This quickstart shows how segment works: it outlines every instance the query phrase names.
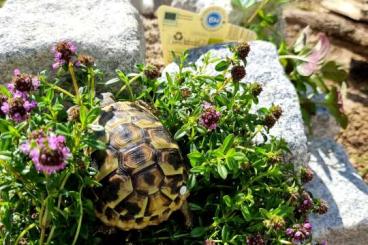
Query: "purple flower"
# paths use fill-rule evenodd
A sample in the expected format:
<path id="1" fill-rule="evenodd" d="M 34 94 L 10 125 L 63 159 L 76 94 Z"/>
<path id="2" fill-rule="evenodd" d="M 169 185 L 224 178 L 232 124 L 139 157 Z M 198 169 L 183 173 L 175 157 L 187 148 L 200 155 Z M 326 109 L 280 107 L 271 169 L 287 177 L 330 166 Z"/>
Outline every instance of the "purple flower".
<path id="1" fill-rule="evenodd" d="M 36 170 L 48 174 L 54 173 L 61 170 L 65 168 L 67 161 L 67 159 L 71 156 L 69 148 L 66 146 L 65 137 L 51 134 L 52 135 L 47 136 L 42 133 L 44 132 L 34 131 L 26 142 L 20 145 L 20 150 L 25 154 L 29 156 L 35 165 Z"/>
<path id="2" fill-rule="evenodd" d="M 5 117 L 5 116 L 9 108 L 8 107 L 8 102 L 7 104 L 8 98 L 6 96 L 2 95 L 0 95 L 0 119 L 1 117 Z M 3 111 L 3 107 L 4 105 L 4 109 Z"/>
<path id="3" fill-rule="evenodd" d="M 9 83 L 7 86 L 13 97 L 14 98 L 18 98 L 27 99 L 28 97 L 28 93 L 26 92 L 22 92 L 18 90 L 16 90 L 14 85 L 13 83 Z"/>
<path id="4" fill-rule="evenodd" d="M 54 63 L 52 66 L 53 69 L 56 69 L 63 65 L 68 64 L 71 60 L 76 58 L 77 47 L 76 46 L 73 42 L 69 41 L 62 41 L 58 43 L 52 48 L 52 52 L 54 53 Z"/>
<path id="5" fill-rule="evenodd" d="M 287 228 L 285 232 L 286 235 L 290 237 L 293 237 L 294 235 L 294 230 L 291 228 Z"/>
<path id="6" fill-rule="evenodd" d="M 264 245 L 265 243 L 265 242 L 260 234 L 256 234 L 258 235 L 249 236 L 247 239 L 247 245 Z"/>
<path id="7" fill-rule="evenodd" d="M 302 241 L 304 238 L 304 234 L 300 231 L 296 231 L 293 238 L 294 238 L 295 241 Z"/>
<path id="8" fill-rule="evenodd" d="M 220 112 L 216 111 L 215 107 L 211 104 L 207 102 L 206 101 L 203 105 L 203 109 L 204 109 L 202 114 L 200 117 L 199 122 L 210 131 L 214 130 L 217 126 L 217 124 L 219 120 L 221 115 Z"/>
<path id="9" fill-rule="evenodd" d="M 293 244 L 300 244 L 300 243 L 311 235 L 312 227 L 312 225 L 307 221 L 305 221 L 304 224 L 296 224 L 291 228 L 287 228 L 285 232 L 286 235 L 292 239 Z"/>
<path id="10" fill-rule="evenodd" d="M 307 192 L 303 192 L 302 197 L 302 199 L 300 204 L 297 210 L 300 214 L 305 214 L 311 209 L 312 209 L 314 204 L 312 199 L 308 193 Z"/>
<path id="11" fill-rule="evenodd" d="M 38 105 L 35 101 L 30 101 L 30 100 L 19 97 L 15 97 L 10 99 L 6 102 L 3 102 L 0 109 L 1 109 L 2 113 L 8 115 L 10 119 L 18 123 L 27 120 L 31 111 Z"/>
<path id="12" fill-rule="evenodd" d="M 309 232 L 313 231 L 312 230 L 312 226 L 311 223 L 307 222 L 306 221 L 303 225 L 303 228 Z"/>
<path id="13" fill-rule="evenodd" d="M 20 70 L 16 68 L 13 72 L 13 77 L 12 82 L 8 87 L 10 91 L 14 94 L 18 91 L 22 93 L 28 93 L 32 91 L 37 90 L 40 84 L 40 82 L 37 77 L 32 76 L 27 74 L 21 74 Z"/>

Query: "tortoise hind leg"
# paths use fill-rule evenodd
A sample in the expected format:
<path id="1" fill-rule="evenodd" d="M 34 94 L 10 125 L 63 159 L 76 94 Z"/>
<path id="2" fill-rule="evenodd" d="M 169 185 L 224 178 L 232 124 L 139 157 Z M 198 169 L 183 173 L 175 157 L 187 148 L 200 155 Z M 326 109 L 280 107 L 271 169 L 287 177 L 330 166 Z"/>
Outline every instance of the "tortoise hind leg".
<path id="1" fill-rule="evenodd" d="M 192 227 L 193 225 L 193 218 L 189 208 L 188 202 L 186 201 L 185 201 L 180 209 L 180 210 L 182 213 L 184 217 L 185 221 L 185 225 L 188 227 Z"/>

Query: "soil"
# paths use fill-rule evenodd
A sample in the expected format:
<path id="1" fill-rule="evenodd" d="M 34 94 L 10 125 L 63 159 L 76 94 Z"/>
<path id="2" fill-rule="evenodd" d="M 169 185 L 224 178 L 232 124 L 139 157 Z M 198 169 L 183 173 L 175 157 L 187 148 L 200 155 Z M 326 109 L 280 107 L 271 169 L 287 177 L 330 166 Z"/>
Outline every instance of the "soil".
<path id="1" fill-rule="evenodd" d="M 349 119 L 349 123 L 348 127 L 340 132 L 336 139 L 340 143 L 344 146 L 352 163 L 364 179 L 368 184 L 368 93 L 368 66 L 367 59 L 349 50 L 338 45 L 338 43 L 331 39 L 333 45 L 328 59 L 337 60 L 346 70 L 350 70 L 350 74 L 346 96 L 344 96 L 344 109 Z M 157 19 L 152 16 L 142 16 L 145 31 L 146 45 L 146 62 L 164 67 L 161 48 Z M 286 23 L 285 30 L 287 41 L 290 43 L 294 42 L 299 32 L 304 27 L 291 23 Z M 316 0 L 304 0 L 302 4 L 302 8 L 308 8 L 312 11 L 318 10 L 319 7 Z M 354 65 L 351 64 L 352 60 L 355 60 Z"/>
<path id="2" fill-rule="evenodd" d="M 146 48 L 146 63 L 156 65 L 162 68 L 164 67 L 163 54 L 161 48 L 161 44 L 158 26 L 158 22 L 156 17 L 151 16 L 141 16 L 141 20 L 142 19 L 145 32 Z"/>

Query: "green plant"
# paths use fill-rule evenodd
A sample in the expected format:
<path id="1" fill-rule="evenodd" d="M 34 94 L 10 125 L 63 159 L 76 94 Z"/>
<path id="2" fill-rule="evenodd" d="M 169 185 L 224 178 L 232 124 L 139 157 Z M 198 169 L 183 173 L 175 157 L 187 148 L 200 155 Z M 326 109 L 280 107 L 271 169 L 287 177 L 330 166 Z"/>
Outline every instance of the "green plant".
<path id="1" fill-rule="evenodd" d="M 347 117 L 344 112 L 341 95 L 340 87 L 347 78 L 347 74 L 335 61 L 325 61 L 325 58 L 329 51 L 330 45 L 328 38 L 322 33 L 318 34 L 318 42 L 313 47 L 309 41 L 311 30 L 307 26 L 301 33 L 295 44 L 291 47 L 287 47 L 284 41 L 279 48 L 280 60 L 284 67 L 286 72 L 296 89 L 299 97 L 303 118 L 307 125 L 310 126 L 311 116 L 315 114 L 318 106 L 327 108 L 341 126 L 346 129 L 348 121 Z M 314 97 L 319 95 L 324 94 L 323 100 L 319 102 Z M 328 86 L 325 82 L 327 80 L 334 81 L 335 85 Z"/>
<path id="2" fill-rule="evenodd" d="M 92 123 L 100 113 L 98 102 L 94 97 L 94 86 L 96 75 L 99 71 L 90 63 L 86 62 L 85 56 L 76 57 L 76 47 L 70 42 L 61 42 L 55 46 L 55 59 L 54 69 L 61 67 L 53 80 L 49 78 L 52 74 L 45 72 L 40 73 L 38 77 L 21 73 L 17 68 L 14 72 L 13 79 L 7 88 L 1 85 L 0 136 L 0 243 L 5 244 L 66 244 L 79 244 L 83 241 L 95 242 L 96 238 L 89 235 L 94 232 L 91 225 L 85 225 L 94 223 L 94 211 L 93 204 L 84 194 L 90 188 L 99 184 L 93 178 L 96 170 L 90 167 L 90 159 L 86 149 L 100 149 L 106 146 L 96 139 L 91 128 Z M 70 85 L 74 87 L 74 92 L 64 89 Z M 70 107 L 70 113 L 65 112 Z"/>
<path id="3" fill-rule="evenodd" d="M 244 13 L 244 18 L 242 24 L 243 26 L 252 30 L 256 32 L 259 39 L 279 43 L 283 38 L 280 33 L 277 29 L 278 24 L 281 11 L 281 6 L 291 1 L 289 0 L 232 0 L 232 5 L 237 9 Z"/>
<path id="4" fill-rule="evenodd" d="M 139 74 L 127 75 L 120 71 L 118 72 L 120 79 L 110 80 L 108 84 L 122 82 L 122 92 L 138 84 L 142 87 L 141 93 L 133 98 L 124 96 L 119 91 L 116 95 L 120 99 L 142 99 L 149 103 L 157 116 L 178 142 L 190 169 L 190 174 L 187 184 L 190 191 L 189 203 L 193 218 L 193 227 L 187 230 L 179 214 L 174 214 L 170 220 L 160 225 L 132 233 L 118 233 L 117 239 L 124 237 L 125 241 L 140 244 L 165 244 L 176 241 L 185 244 L 268 244 L 290 244 L 300 242 L 307 243 L 310 238 L 311 227 L 306 218 L 309 213 L 317 210 L 319 201 L 303 190 L 299 180 L 299 171 L 294 169 L 294 164 L 282 161 L 288 147 L 283 140 L 269 137 L 267 133 L 281 116 L 283 110 L 275 104 L 270 108 L 260 108 L 253 113 L 252 109 L 258 102 L 258 96 L 262 90 L 258 83 L 246 84 L 238 81 L 245 75 L 246 67 L 241 58 L 245 58 L 249 51 L 249 45 L 243 44 L 235 50 L 234 56 L 223 59 L 213 58 L 209 53 L 203 57 L 203 64 L 199 66 L 192 64 L 185 66 L 186 55 L 179 57 L 178 71 L 173 74 L 164 74 L 163 79 L 153 79 L 146 76 L 146 67 L 140 66 Z M 214 65 L 218 75 L 211 75 L 205 72 L 209 65 Z M 303 168 L 303 175 L 310 174 L 303 180 L 311 180 L 310 171 Z M 264 139 L 263 143 L 255 143 L 256 136 Z"/>

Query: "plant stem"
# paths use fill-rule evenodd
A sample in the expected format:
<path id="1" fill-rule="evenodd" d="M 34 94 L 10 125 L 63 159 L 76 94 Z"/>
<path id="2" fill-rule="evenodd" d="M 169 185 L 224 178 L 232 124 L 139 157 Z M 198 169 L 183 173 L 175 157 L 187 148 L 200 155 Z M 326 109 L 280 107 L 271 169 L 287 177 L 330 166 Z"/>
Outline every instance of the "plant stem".
<path id="1" fill-rule="evenodd" d="M 21 232 L 17 238 L 15 243 L 16 245 L 19 244 L 20 239 L 30 230 L 36 226 L 36 225 L 37 224 L 33 223 L 31 224 Z"/>
<path id="2" fill-rule="evenodd" d="M 94 70 L 91 66 L 90 68 L 88 68 L 91 78 L 90 85 L 90 94 L 91 106 L 93 106 L 93 102 L 95 97 L 95 77 Z"/>
<path id="3" fill-rule="evenodd" d="M 230 81 L 231 80 L 232 80 L 231 78 L 227 78 L 224 82 L 218 90 L 217 88 L 217 91 L 213 94 L 213 98 L 219 94 L 220 92 L 224 90 L 226 86 Z"/>
<path id="4" fill-rule="evenodd" d="M 40 225 L 41 227 L 41 234 L 39 244 L 42 245 L 43 245 L 43 243 L 45 236 L 46 225 L 48 213 L 48 210 L 46 206 L 44 214 L 42 216 Z"/>
<path id="5" fill-rule="evenodd" d="M 43 82 L 47 85 L 56 90 L 57 90 L 62 93 L 72 98 L 73 100 L 75 96 L 69 92 L 62 88 L 56 85 L 49 83 L 48 82 L 44 80 Z"/>
<path id="6" fill-rule="evenodd" d="M 54 232 L 56 228 L 56 227 L 54 224 L 52 227 L 46 243 L 48 245 L 50 243 L 53 236 Z M 60 187 L 60 190 L 64 190 L 63 189 L 70 175 L 70 173 L 67 173 L 63 180 L 63 181 Z M 62 199 L 62 195 L 60 193 L 58 197 L 58 202 L 57 207 L 60 208 Z"/>
<path id="7" fill-rule="evenodd" d="M 268 4 L 269 0 L 264 0 L 254 12 L 251 17 L 247 20 L 247 24 L 250 24 L 253 20 L 258 14 L 259 11 L 261 10 Z"/>
<path id="8" fill-rule="evenodd" d="M 124 86 L 120 89 L 116 95 L 117 98 L 122 92 L 123 92 L 126 87 L 127 87 L 130 95 L 130 98 L 133 99 L 134 97 L 134 95 L 131 87 L 130 84 L 136 80 L 140 77 L 141 77 L 142 74 L 141 73 L 135 76 L 131 79 L 127 81 L 124 81 L 125 85 L 126 86 Z"/>
<path id="9" fill-rule="evenodd" d="M 79 198 L 80 210 L 80 214 L 78 222 L 77 230 L 74 237 L 72 245 L 75 245 L 79 236 L 82 222 L 83 218 L 83 206 L 82 202 L 81 195 L 83 188 L 83 186 L 82 186 L 79 192 Z"/>
<path id="10" fill-rule="evenodd" d="M 278 57 L 280 58 L 278 59 L 294 59 L 306 62 L 308 62 L 310 61 L 306 58 L 295 55 L 282 55 Z"/>
<path id="11" fill-rule="evenodd" d="M 75 92 L 76 100 L 78 105 L 81 105 L 79 89 L 76 77 L 75 75 L 74 66 L 72 62 L 69 62 L 68 69 L 69 67 L 69 72 L 71 76 L 73 85 Z"/>

